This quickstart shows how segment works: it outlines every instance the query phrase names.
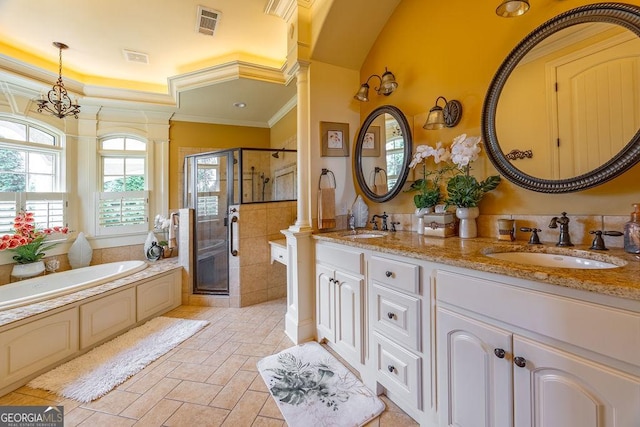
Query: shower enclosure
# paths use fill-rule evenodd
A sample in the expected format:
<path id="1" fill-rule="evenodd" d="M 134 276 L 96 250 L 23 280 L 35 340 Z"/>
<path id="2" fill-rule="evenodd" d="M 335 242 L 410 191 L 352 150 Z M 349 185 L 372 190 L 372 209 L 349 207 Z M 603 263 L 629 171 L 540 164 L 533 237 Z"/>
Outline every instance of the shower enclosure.
<path id="1" fill-rule="evenodd" d="M 230 245 L 232 229 L 229 218 L 241 228 L 242 223 L 237 212 L 231 217 L 232 206 L 243 204 L 295 200 L 297 196 L 296 181 L 297 170 L 296 161 L 296 150 L 236 148 L 186 156 L 184 162 L 184 184 L 183 207 L 194 209 L 195 221 L 193 234 L 194 266 L 194 294 L 229 295 L 229 257 L 235 255 Z"/>

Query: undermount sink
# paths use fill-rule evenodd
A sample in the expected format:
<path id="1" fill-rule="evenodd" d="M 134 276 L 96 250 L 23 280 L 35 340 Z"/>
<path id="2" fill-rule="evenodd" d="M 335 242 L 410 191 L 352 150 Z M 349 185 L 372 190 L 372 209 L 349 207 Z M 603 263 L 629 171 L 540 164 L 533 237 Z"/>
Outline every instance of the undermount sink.
<path id="1" fill-rule="evenodd" d="M 366 239 L 382 237 L 386 236 L 386 233 L 382 232 L 361 232 L 357 231 L 359 232 L 347 232 L 342 234 L 343 237 L 347 237 L 355 239 Z"/>
<path id="2" fill-rule="evenodd" d="M 617 261 L 618 263 L 603 261 L 580 256 L 554 253 L 545 253 L 521 251 L 513 251 L 511 252 L 495 252 L 485 253 L 486 256 L 519 264 L 523 264 L 544 267 L 569 268 L 578 269 L 609 269 L 621 267 L 627 263 L 622 260 Z"/>

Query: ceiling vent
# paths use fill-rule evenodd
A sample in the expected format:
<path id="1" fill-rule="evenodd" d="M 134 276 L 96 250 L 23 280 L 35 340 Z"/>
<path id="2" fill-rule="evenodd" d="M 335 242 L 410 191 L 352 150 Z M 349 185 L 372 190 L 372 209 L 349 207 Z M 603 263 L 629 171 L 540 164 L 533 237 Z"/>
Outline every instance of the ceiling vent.
<path id="1" fill-rule="evenodd" d="M 149 64 L 149 58 L 147 54 L 139 52 L 123 49 L 123 53 L 126 60 L 126 61 L 130 62 L 146 64 Z"/>
<path id="2" fill-rule="evenodd" d="M 209 36 L 213 36 L 217 25 L 219 20 L 220 20 L 221 14 L 220 12 L 212 9 L 207 8 L 203 6 L 198 6 L 197 16 L 196 20 L 197 24 L 196 31 L 199 33 Z"/>

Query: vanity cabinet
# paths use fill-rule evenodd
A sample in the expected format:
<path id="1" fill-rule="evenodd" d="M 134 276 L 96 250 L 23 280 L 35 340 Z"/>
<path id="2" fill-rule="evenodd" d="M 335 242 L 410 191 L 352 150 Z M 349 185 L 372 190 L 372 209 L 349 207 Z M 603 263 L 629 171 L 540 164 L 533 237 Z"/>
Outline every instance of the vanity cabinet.
<path id="1" fill-rule="evenodd" d="M 548 426 L 581 427 L 586 426 L 619 427 L 635 425 L 640 418 L 640 377 L 615 368 L 637 359 L 637 341 L 640 331 L 640 316 L 635 313 L 526 289 L 513 288 L 508 284 L 447 271 L 438 271 L 436 275 L 436 322 L 439 411 L 440 425 L 508 427 Z M 611 330 L 633 333 L 619 338 L 612 338 Z"/>
<path id="2" fill-rule="evenodd" d="M 326 339 L 331 347 L 354 367 L 359 368 L 364 362 L 363 344 L 364 338 L 363 332 L 364 304 L 364 256 L 363 252 L 329 244 L 317 244 L 316 249 L 316 323 L 318 340 Z"/>
<path id="3" fill-rule="evenodd" d="M 373 254 L 368 261 L 370 331 L 372 356 L 376 382 L 386 389 L 387 394 L 393 397 L 395 402 L 408 412 L 418 412 L 423 409 L 422 376 L 423 366 L 421 324 L 422 318 L 420 288 L 420 265 L 378 256 Z"/>

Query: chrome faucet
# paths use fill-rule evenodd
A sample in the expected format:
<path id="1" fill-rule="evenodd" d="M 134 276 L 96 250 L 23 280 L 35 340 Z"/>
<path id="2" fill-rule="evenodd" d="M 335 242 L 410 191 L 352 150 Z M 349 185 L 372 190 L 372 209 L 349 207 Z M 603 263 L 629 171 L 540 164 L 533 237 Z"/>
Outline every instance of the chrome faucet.
<path id="1" fill-rule="evenodd" d="M 569 231 L 569 225 L 570 219 L 566 216 L 566 212 L 562 212 L 562 216 L 560 218 L 556 217 L 552 217 L 549 227 L 554 229 L 559 227 L 560 229 L 559 240 L 556 246 L 574 246 L 571 242 Z"/>
<path id="2" fill-rule="evenodd" d="M 355 216 L 353 213 L 349 212 L 348 215 L 348 226 L 351 231 L 355 234 L 356 230 L 356 225 Z"/>

